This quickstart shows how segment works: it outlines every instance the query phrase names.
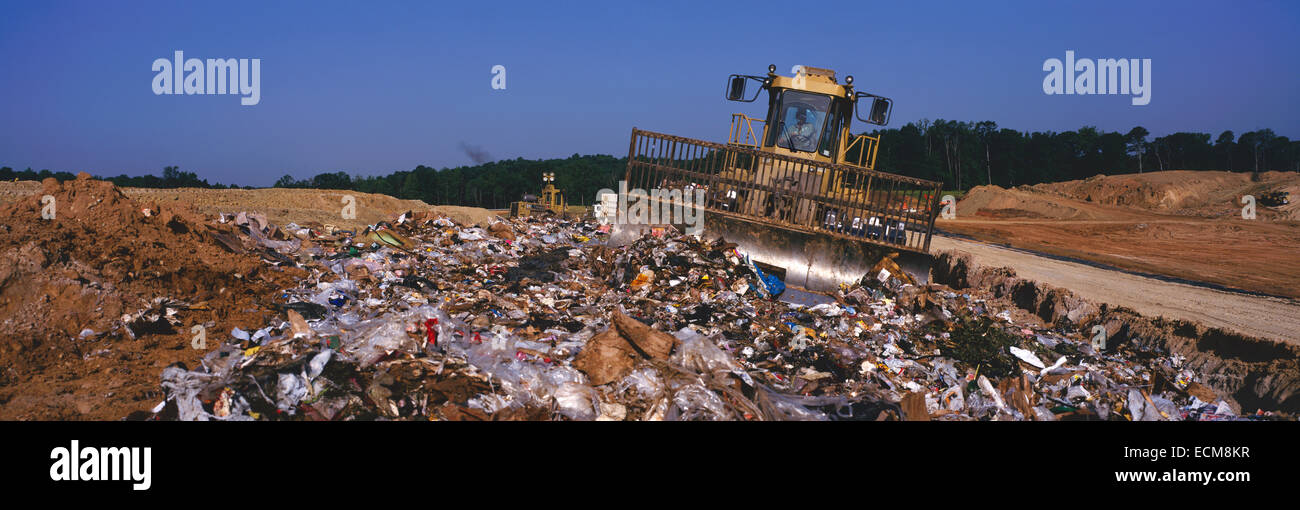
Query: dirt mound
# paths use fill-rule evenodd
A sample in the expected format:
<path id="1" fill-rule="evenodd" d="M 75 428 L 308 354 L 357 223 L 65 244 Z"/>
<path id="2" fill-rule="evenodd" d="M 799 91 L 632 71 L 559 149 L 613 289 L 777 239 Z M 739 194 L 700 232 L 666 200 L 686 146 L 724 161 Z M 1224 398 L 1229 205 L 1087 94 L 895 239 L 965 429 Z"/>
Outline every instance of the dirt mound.
<path id="1" fill-rule="evenodd" d="M 1001 219 L 1053 219 L 1086 220 L 1119 219 L 1134 211 L 1212 218 L 1223 218 L 1241 214 L 1241 196 L 1248 195 L 1263 197 L 1267 193 L 1280 191 L 1289 193 L 1291 203 L 1276 207 L 1257 206 L 1258 219 L 1269 221 L 1300 221 L 1300 174 L 1292 172 L 1261 172 L 1257 179 L 1250 174 L 1214 171 L 1165 171 L 1148 173 L 1104 176 L 1099 175 L 1086 179 L 1005 189 L 997 186 L 978 186 L 970 190 L 959 203 L 958 212 L 959 216 Z"/>
<path id="2" fill-rule="evenodd" d="M 1293 198 L 1300 189 L 1300 174 L 1292 172 L 1262 172 L 1256 181 L 1250 173 L 1239 173 L 1216 171 L 1165 171 L 1140 174 L 1113 175 L 1109 176 L 1098 175 L 1088 179 L 1035 185 L 1027 189 L 1033 191 L 1092 203 L 1126 207 L 1191 216 L 1216 217 L 1240 212 L 1241 207 L 1240 198 L 1244 195 L 1262 196 L 1269 191 L 1290 191 Z M 1259 206 L 1261 219 L 1300 220 L 1300 204 L 1293 203 L 1271 211 Z"/>
<path id="3" fill-rule="evenodd" d="M 187 188 L 168 189 L 150 188 L 121 188 L 121 193 L 141 203 L 179 204 L 205 215 L 216 216 L 222 213 L 246 212 L 260 214 L 276 225 L 299 224 L 330 224 L 343 228 L 358 230 L 381 221 L 388 221 L 407 211 L 429 211 L 442 214 L 463 225 L 478 225 L 486 227 L 498 213 L 483 208 L 442 205 L 431 205 L 419 200 L 398 199 L 387 195 L 345 190 L 290 189 L 284 188 L 240 189 L 209 189 Z M 33 181 L 0 182 L 0 204 L 9 203 L 35 194 L 41 190 L 41 183 Z M 345 219 L 342 215 L 345 195 L 355 198 L 355 218 Z"/>
<path id="4" fill-rule="evenodd" d="M 201 351 L 190 349 L 191 327 L 203 324 L 209 337 L 227 334 L 233 326 L 262 324 L 274 313 L 269 302 L 279 289 L 296 286 L 302 270 L 272 268 L 254 256 L 228 253 L 216 239 L 218 231 L 180 203 L 166 207 L 134 201 L 108 182 L 93 180 L 85 173 L 63 184 L 48 178 L 37 193 L 0 206 L 0 355 L 0 419 L 115 419 L 156 404 L 154 385 L 160 370 L 172 362 L 197 360 Z M 53 219 L 42 218 L 45 194 L 53 197 Z"/>
<path id="5" fill-rule="evenodd" d="M 979 216 L 999 218 L 1037 218 L 1060 219 L 1092 219 L 1092 213 L 1086 209 L 1074 206 L 1057 198 L 1027 191 L 1021 188 L 1007 189 L 994 185 L 973 187 L 959 202 L 957 209 L 959 216 Z"/>
<path id="6" fill-rule="evenodd" d="M 42 187 L 40 182 L 34 181 L 5 181 L 0 183 L 0 204 L 4 204 L 16 201 L 40 191 Z"/>

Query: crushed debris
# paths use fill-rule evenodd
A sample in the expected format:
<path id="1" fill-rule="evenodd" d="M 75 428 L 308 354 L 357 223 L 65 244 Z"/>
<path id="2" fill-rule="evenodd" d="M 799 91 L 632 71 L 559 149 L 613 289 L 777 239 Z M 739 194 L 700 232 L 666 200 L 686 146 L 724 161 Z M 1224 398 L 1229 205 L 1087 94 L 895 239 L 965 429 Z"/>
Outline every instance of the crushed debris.
<path id="1" fill-rule="evenodd" d="M 1046 325 L 1010 302 L 936 284 L 917 286 L 894 277 L 870 277 L 811 303 L 784 302 L 776 284 L 731 244 L 657 231 L 617 249 L 602 242 L 608 236 L 598 224 L 547 217 L 501 219 L 485 227 L 461 225 L 432 213 L 409 213 L 356 232 L 272 225 L 252 214 L 223 215 L 221 221 L 238 227 L 222 245 L 259 255 L 267 264 L 297 267 L 310 273 L 297 287 L 283 290 L 274 306 L 281 312 L 255 333 L 228 336 L 195 367 L 171 365 L 161 375 L 165 399 L 153 418 L 192 420 L 1013 420 L 1173 420 L 1292 419 L 1283 412 L 1245 413 L 1156 343 L 1134 340 L 1103 349 L 1067 321 Z"/>

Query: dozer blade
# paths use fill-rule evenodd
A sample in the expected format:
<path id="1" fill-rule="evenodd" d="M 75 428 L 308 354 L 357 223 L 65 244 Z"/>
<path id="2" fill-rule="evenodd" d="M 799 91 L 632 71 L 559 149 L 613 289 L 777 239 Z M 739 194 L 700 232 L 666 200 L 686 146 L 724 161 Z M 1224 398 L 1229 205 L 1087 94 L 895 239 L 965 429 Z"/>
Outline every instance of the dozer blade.
<path id="1" fill-rule="evenodd" d="M 761 264 L 784 271 L 784 284 L 814 292 L 833 292 L 842 284 L 855 284 L 865 276 L 876 278 L 882 269 L 908 283 L 927 284 L 933 258 L 927 254 L 896 250 L 866 242 L 784 229 L 760 224 L 737 218 L 718 215 L 706 215 L 704 238 L 710 240 L 720 238 L 737 244 L 740 251 Z M 900 270 L 908 276 L 898 276 Z"/>

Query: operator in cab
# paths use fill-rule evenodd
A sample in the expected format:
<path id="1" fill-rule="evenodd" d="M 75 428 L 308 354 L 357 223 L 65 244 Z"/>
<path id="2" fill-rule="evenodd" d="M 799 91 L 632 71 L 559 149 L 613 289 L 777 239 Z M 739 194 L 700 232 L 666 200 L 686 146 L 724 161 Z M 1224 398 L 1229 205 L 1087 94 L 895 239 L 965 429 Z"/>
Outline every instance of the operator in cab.
<path id="1" fill-rule="evenodd" d="M 816 129 L 814 125 L 808 122 L 809 112 L 808 108 L 800 108 L 796 114 L 796 122 L 792 125 L 786 125 L 784 130 L 777 139 L 777 146 L 789 148 L 793 150 L 806 151 L 810 151 L 814 150 L 812 137 Z"/>

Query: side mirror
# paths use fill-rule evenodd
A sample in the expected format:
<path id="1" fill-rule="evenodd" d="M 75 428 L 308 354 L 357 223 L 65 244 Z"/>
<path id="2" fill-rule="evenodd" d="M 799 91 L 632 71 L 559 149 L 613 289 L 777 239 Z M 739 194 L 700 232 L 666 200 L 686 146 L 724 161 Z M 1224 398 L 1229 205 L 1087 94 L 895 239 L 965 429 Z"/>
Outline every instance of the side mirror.
<path id="1" fill-rule="evenodd" d="M 744 97 L 744 93 L 746 86 L 746 77 L 734 75 L 730 79 L 729 88 L 727 96 L 727 99 L 733 101 L 742 101 Z"/>
<path id="2" fill-rule="evenodd" d="M 746 98 L 746 82 L 750 80 L 754 80 L 764 84 L 767 83 L 760 77 L 733 74 L 729 78 L 726 97 L 728 100 L 742 102 L 752 102 L 756 100 L 759 94 L 755 92 L 754 97 Z"/>
<path id="3" fill-rule="evenodd" d="M 860 121 L 871 124 L 882 125 L 887 125 L 892 109 L 892 99 L 882 97 L 860 92 L 856 94 L 857 102 L 855 110 L 855 114 Z M 867 119 L 862 117 L 863 108 L 864 104 L 862 98 L 872 98 L 868 111 Z"/>

